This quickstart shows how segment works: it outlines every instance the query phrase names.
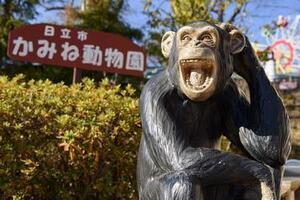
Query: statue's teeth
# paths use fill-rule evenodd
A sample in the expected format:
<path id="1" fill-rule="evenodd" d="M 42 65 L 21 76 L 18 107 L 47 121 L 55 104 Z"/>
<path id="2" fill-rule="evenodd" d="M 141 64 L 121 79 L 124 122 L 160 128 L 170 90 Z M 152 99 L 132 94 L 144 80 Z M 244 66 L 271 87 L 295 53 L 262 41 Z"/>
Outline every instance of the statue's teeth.
<path id="1" fill-rule="evenodd" d="M 190 82 L 193 86 L 197 86 L 201 85 L 201 84 L 203 77 L 202 73 L 200 71 L 194 70 L 196 71 L 191 71 L 190 76 Z"/>

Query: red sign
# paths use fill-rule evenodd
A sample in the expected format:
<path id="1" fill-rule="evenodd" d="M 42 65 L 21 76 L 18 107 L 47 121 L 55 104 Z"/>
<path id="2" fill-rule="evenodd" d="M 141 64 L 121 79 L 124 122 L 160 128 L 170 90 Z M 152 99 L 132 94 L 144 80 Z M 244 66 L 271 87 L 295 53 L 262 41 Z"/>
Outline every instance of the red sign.
<path id="1" fill-rule="evenodd" d="M 88 31 L 47 24 L 37 24 L 35 25 L 26 25 L 14 30 L 9 33 L 8 49 L 7 51 L 10 58 L 21 61 L 27 61 L 74 68 L 78 68 L 88 70 L 94 70 L 122 74 L 137 76 L 142 76 L 146 68 L 146 54 L 143 48 L 138 46 L 128 39 L 116 34 L 102 32 Z"/>

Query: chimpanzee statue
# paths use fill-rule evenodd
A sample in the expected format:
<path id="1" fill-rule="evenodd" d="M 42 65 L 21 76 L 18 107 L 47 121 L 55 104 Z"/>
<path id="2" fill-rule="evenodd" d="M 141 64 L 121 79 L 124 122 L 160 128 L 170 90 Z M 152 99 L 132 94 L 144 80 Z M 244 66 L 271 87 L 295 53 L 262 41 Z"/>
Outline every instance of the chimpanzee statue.
<path id="1" fill-rule="evenodd" d="M 229 24 L 214 25 L 204 21 L 199 21 L 180 28 L 177 32 L 166 32 L 162 39 L 162 54 L 169 59 L 169 64 L 165 71 L 148 81 L 143 90 L 140 100 L 140 111 L 142 120 L 143 132 L 139 150 L 137 172 L 139 200 L 236 200 L 251 199 L 278 200 L 280 196 L 280 189 L 283 167 L 291 149 L 289 121 L 286 111 L 280 98 L 269 82 L 246 36 Z M 218 150 L 218 142 L 223 133 L 231 142 L 245 152 L 246 157 Z M 244 97 L 230 77 L 234 71 L 247 81 L 250 92 L 250 102 Z"/>

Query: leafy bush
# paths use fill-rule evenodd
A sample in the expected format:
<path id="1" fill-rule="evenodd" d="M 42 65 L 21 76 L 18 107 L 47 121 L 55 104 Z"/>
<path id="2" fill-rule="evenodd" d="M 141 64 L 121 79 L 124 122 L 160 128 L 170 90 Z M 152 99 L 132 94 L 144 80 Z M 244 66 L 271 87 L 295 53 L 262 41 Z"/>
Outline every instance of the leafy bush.
<path id="1" fill-rule="evenodd" d="M 83 199 L 136 199 L 136 185 L 135 181 L 136 157 L 140 136 L 141 128 L 136 99 L 133 88 L 128 85 L 124 90 L 117 86 L 111 86 L 107 80 L 102 81 L 98 86 L 91 80 L 85 79 L 82 84 L 67 86 L 63 84 L 54 84 L 49 81 L 34 81 L 24 82 L 23 77 L 19 75 L 11 80 L 1 75 L 0 80 L 0 196 L 4 199 Z"/>

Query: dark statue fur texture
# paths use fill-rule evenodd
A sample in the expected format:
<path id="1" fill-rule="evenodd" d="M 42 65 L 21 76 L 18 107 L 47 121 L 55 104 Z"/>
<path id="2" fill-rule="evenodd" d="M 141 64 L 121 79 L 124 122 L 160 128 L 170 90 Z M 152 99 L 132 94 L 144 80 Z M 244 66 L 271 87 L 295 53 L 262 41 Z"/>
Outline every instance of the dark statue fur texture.
<path id="1" fill-rule="evenodd" d="M 143 132 L 139 150 L 137 171 L 139 200 L 235 200 L 250 199 L 279 200 L 283 166 L 289 154 L 291 148 L 289 122 L 286 111 L 280 98 L 269 82 L 246 36 L 230 25 L 224 24 L 218 26 L 202 21 L 198 21 L 180 29 L 176 32 L 167 32 L 162 39 L 162 53 L 169 58 L 169 64 L 165 71 L 148 81 L 142 92 L 140 100 L 140 111 L 142 120 Z M 242 150 L 248 156 L 242 156 L 219 150 L 217 145 L 221 135 L 226 136 L 231 142 Z M 248 82 L 251 97 L 249 103 L 230 77 L 234 71 Z"/>

